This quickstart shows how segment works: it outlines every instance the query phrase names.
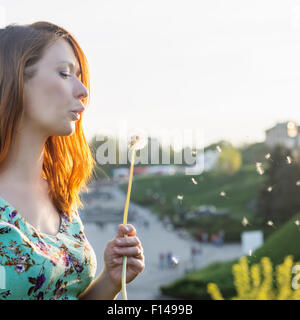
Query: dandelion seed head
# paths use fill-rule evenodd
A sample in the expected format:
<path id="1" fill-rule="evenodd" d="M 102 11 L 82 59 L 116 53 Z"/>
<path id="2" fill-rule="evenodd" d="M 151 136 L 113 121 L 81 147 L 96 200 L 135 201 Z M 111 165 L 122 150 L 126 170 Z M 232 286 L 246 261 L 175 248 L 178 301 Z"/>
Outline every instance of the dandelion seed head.
<path id="1" fill-rule="evenodd" d="M 177 195 L 177 199 L 182 200 L 183 199 L 183 195 Z"/>
<path id="2" fill-rule="evenodd" d="M 267 225 L 272 226 L 275 224 L 270 220 L 267 222 Z"/>
<path id="3" fill-rule="evenodd" d="M 270 153 L 266 154 L 265 157 L 266 159 L 270 159 L 271 155 Z"/>
<path id="4" fill-rule="evenodd" d="M 147 144 L 148 142 L 147 138 L 142 132 L 138 132 L 135 130 L 136 131 L 131 134 L 130 133 L 130 138 L 129 147 L 132 148 L 134 147 L 135 150 L 140 150 L 144 148 Z"/>
<path id="5" fill-rule="evenodd" d="M 225 197 L 226 195 L 226 194 L 223 190 L 221 193 L 220 191 L 220 196 Z"/>
<path id="6" fill-rule="evenodd" d="M 300 181 L 299 179 L 296 183 L 297 186 L 300 186 Z"/>
<path id="7" fill-rule="evenodd" d="M 272 186 L 269 186 L 267 189 L 268 192 L 271 192 L 273 190 Z"/>
<path id="8" fill-rule="evenodd" d="M 294 223 L 298 226 L 300 225 L 300 221 L 298 220 L 297 219 Z"/>

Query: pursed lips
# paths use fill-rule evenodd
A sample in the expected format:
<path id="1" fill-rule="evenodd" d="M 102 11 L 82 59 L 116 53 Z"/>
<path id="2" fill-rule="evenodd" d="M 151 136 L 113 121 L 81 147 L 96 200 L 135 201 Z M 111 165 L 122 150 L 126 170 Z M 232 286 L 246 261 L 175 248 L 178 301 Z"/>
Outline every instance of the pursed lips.
<path id="1" fill-rule="evenodd" d="M 75 112 L 73 111 L 71 112 L 73 116 L 73 120 L 79 120 L 80 118 L 80 113 L 79 112 Z"/>
<path id="2" fill-rule="evenodd" d="M 81 109 L 76 109 L 72 111 L 71 111 L 73 115 L 73 119 L 75 120 L 79 120 L 80 118 L 81 113 L 84 111 L 84 107 L 79 108 Z"/>

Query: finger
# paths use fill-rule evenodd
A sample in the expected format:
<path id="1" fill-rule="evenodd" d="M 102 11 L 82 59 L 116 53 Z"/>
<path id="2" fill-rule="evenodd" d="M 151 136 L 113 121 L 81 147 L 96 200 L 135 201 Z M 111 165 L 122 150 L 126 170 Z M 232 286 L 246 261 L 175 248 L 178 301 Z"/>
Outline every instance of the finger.
<path id="1" fill-rule="evenodd" d="M 127 260 L 127 269 L 129 265 L 130 266 L 133 267 L 139 272 L 143 271 L 143 270 L 145 267 L 144 260 L 140 260 L 132 257 L 128 257 Z M 123 263 L 123 257 L 119 257 L 114 259 L 115 264 L 120 265 L 124 264 Z"/>
<path id="2" fill-rule="evenodd" d="M 140 260 L 142 263 L 143 265 L 145 262 L 145 257 L 142 253 L 140 256 L 136 257 L 127 257 L 127 264 L 132 265 L 141 265 L 140 263 L 136 263 L 136 261 Z M 123 264 L 123 262 L 124 256 L 118 256 L 113 259 L 116 264 Z"/>
<path id="3" fill-rule="evenodd" d="M 144 270 L 145 266 L 144 261 L 142 260 L 136 259 L 132 257 L 128 257 L 130 258 L 127 258 L 127 265 L 131 266 L 132 267 L 138 272 L 140 272 Z"/>
<path id="4" fill-rule="evenodd" d="M 117 238 L 115 239 L 116 245 L 121 247 L 136 246 L 140 248 L 141 248 L 141 243 L 138 237 L 133 237 L 134 236 L 130 237 L 123 237 Z"/>
<path id="5" fill-rule="evenodd" d="M 124 237 L 126 235 L 130 237 L 131 236 L 135 236 L 136 234 L 136 229 L 130 224 L 125 224 L 127 225 L 120 224 L 118 227 L 117 237 Z"/>
<path id="6" fill-rule="evenodd" d="M 114 253 L 120 256 L 131 256 L 135 257 L 143 254 L 143 252 L 140 248 L 136 247 L 114 247 L 113 249 Z"/>

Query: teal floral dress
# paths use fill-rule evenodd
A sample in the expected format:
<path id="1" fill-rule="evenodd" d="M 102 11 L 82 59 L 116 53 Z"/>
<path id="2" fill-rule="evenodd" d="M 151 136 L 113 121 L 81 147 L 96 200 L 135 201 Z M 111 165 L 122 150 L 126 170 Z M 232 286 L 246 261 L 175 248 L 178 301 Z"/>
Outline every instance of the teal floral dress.
<path id="1" fill-rule="evenodd" d="M 61 222 L 59 231 L 55 236 L 42 233 L 37 230 L 22 217 L 20 213 L 16 210 L 6 201 L 0 197 L 0 300 L 77 300 L 79 294 L 87 288 L 95 276 L 97 264 L 95 253 L 84 233 L 84 228 L 78 212 L 75 212 L 71 223 L 64 212 L 60 212 Z"/>

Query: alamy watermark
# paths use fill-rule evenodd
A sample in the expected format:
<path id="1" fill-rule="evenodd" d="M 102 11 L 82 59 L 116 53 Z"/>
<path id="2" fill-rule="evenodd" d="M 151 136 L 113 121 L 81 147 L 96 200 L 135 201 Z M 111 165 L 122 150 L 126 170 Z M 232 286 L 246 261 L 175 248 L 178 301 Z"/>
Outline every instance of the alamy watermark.
<path id="1" fill-rule="evenodd" d="M 180 165 L 184 165 L 185 174 L 190 175 L 201 174 L 204 169 L 204 135 L 203 130 L 197 129 L 167 129 L 161 128 L 148 132 L 142 129 L 128 129 L 125 121 L 119 124 L 118 133 L 104 134 L 98 134 L 95 141 L 104 142 L 96 149 L 96 160 L 99 165 L 108 164 L 127 164 L 131 162 L 131 155 L 132 151 L 128 143 L 133 135 L 137 135 L 146 141 L 145 147 L 136 152 L 134 164 L 155 165 L 160 164 L 160 146 L 162 151 L 161 156 L 161 164 L 165 165 L 169 164 Z M 174 150 L 173 156 L 175 161 L 171 162 L 171 150 Z"/>
<path id="2" fill-rule="evenodd" d="M 292 279 L 292 284 L 291 284 L 293 289 L 296 290 L 300 289 L 300 265 L 298 264 L 296 265 L 294 265 L 292 269 L 292 274 L 296 274 Z"/>

